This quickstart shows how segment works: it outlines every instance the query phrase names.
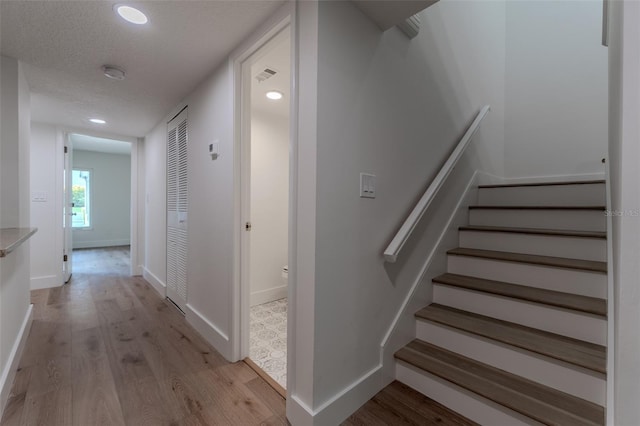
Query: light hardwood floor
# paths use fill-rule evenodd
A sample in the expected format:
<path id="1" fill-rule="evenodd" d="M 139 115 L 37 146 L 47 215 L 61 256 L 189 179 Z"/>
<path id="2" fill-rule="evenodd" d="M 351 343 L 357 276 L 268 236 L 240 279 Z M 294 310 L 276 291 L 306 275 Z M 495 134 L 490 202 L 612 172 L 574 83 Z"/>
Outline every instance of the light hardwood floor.
<path id="1" fill-rule="evenodd" d="M 31 292 L 34 305 L 34 320 L 1 425 L 91 426 L 96 425 L 286 425 L 284 399 L 244 363 L 229 364 L 185 322 L 184 317 L 165 301 L 140 277 L 128 277 L 127 248 L 74 251 L 74 274 L 70 283 L 62 287 Z"/>
<path id="2" fill-rule="evenodd" d="M 165 301 L 140 277 L 129 277 L 128 247 L 74 251 L 74 271 L 72 281 L 63 287 L 33 291 L 34 320 L 5 411 L 0 426 L 29 425 L 62 426 L 131 426 L 286 425 L 284 398 L 243 362 L 229 363 L 197 334 L 171 304 Z M 398 382 L 393 382 L 345 421 L 344 425 L 472 425 L 468 421 Z"/>

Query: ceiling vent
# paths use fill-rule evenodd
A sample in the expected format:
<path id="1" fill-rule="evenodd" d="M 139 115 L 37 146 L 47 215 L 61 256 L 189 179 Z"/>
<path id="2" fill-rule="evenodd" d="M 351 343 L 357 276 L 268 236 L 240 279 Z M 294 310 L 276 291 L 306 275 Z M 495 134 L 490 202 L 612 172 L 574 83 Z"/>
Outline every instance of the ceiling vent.
<path id="1" fill-rule="evenodd" d="M 260 83 L 272 77 L 277 74 L 277 71 L 272 68 L 268 67 L 266 67 L 258 73 L 255 77 L 256 80 Z"/>

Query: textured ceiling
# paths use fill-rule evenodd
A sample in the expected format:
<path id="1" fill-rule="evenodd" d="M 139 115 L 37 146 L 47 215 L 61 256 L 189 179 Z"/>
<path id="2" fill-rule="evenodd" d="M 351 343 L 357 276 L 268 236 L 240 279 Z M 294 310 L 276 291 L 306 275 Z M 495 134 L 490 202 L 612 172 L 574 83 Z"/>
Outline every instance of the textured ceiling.
<path id="1" fill-rule="evenodd" d="M 149 25 L 137 26 L 123 21 L 113 11 L 114 2 L 97 0 L 63 1 L 0 0 L 0 50 L 3 55 L 19 59 L 24 63 L 25 74 L 32 93 L 32 120 L 137 137 L 143 136 L 156 124 L 226 58 L 232 49 L 282 4 L 282 0 L 266 0 L 152 1 L 126 3 L 136 6 L 149 17 Z M 106 64 L 115 65 L 125 69 L 127 78 L 123 81 L 112 81 L 102 75 L 101 66 Z M 87 121 L 94 116 L 107 120 L 107 125 L 95 125 Z"/>

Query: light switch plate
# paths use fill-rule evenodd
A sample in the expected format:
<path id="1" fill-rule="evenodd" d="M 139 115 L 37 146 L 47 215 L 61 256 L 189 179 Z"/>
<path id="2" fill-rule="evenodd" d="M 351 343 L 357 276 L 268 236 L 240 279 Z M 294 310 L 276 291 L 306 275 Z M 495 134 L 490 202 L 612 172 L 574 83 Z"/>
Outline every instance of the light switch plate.
<path id="1" fill-rule="evenodd" d="M 360 198 L 376 198 L 376 176 L 372 174 L 364 173 L 360 173 Z"/>
<path id="2" fill-rule="evenodd" d="M 47 193 L 45 192 L 32 192 L 31 201 L 34 202 L 47 202 Z"/>

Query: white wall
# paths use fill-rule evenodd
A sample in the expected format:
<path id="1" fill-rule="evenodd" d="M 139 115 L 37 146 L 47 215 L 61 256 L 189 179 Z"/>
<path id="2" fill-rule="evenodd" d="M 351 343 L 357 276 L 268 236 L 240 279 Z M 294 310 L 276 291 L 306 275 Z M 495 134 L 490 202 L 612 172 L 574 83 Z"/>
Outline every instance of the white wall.
<path id="1" fill-rule="evenodd" d="M 0 168 L 2 172 L 0 179 L 0 203 L 6 208 L 0 209 L 0 223 L 2 227 L 30 227 L 29 184 L 30 127 L 30 94 L 20 63 L 14 59 L 0 56 L 0 147 Z M 0 260 L 0 416 L 4 409 L 20 356 L 23 339 L 28 334 L 31 316 L 29 285 L 30 255 L 29 248 L 30 244 L 28 240 L 6 257 Z"/>
<path id="2" fill-rule="evenodd" d="M 568 1 L 517 1 L 506 1 L 506 54 L 505 175 L 509 178 L 570 175 L 588 178 L 605 172 L 601 160 L 606 156 L 608 115 L 607 110 L 608 86 L 607 49 L 601 45 L 602 31 L 602 0 Z"/>
<path id="3" fill-rule="evenodd" d="M 73 248 L 82 248 L 130 245 L 131 180 L 131 155 L 117 154 L 77 150 L 73 150 L 73 168 L 88 169 L 92 171 L 90 184 L 91 208 L 91 227 L 87 229 L 73 229 Z"/>
<path id="4" fill-rule="evenodd" d="M 47 288 L 62 285 L 62 271 L 61 249 L 57 249 L 61 242 L 62 203 L 60 198 L 62 169 L 62 146 L 58 142 L 58 131 L 54 126 L 40 123 L 31 123 L 31 193 L 45 196 L 46 201 L 31 201 L 31 221 L 33 226 L 38 228 L 38 232 L 32 237 L 31 246 L 31 289 Z"/>
<path id="5" fill-rule="evenodd" d="M 189 213 L 187 270 L 187 319 L 208 323 L 212 336 L 206 336 L 226 358 L 232 357 L 229 336 L 231 332 L 230 315 L 230 305 L 233 278 L 234 184 L 232 123 L 231 72 L 226 63 L 218 69 L 186 98 L 184 105 L 188 105 L 188 191 Z M 162 240 L 162 236 L 166 236 L 166 161 L 166 122 L 176 113 L 172 113 L 145 137 L 145 149 L 147 160 L 146 176 L 148 200 L 147 211 L 147 259 L 145 276 L 157 277 L 156 289 L 166 285 L 166 240 Z M 220 156 L 213 162 L 208 154 L 208 144 L 217 139 L 220 145 Z M 159 163 L 151 164 L 154 158 Z M 152 239 L 156 244 L 149 244 Z"/>
<path id="6" fill-rule="evenodd" d="M 317 75 L 301 65 L 299 80 L 301 105 L 308 105 L 317 91 L 317 121 L 305 115 L 299 124 L 302 131 L 311 133 L 299 138 L 299 164 L 308 161 L 316 164 L 314 189 L 313 168 L 299 168 L 299 194 L 315 193 L 315 232 L 310 233 L 298 220 L 298 245 L 314 246 L 314 252 L 304 254 L 314 258 L 313 277 L 297 280 L 296 291 L 312 291 L 315 297 L 314 311 L 296 313 L 313 318 L 313 323 L 296 330 L 296 345 L 315 348 L 313 355 L 313 391 L 297 397 L 318 424 L 338 422 L 367 398 L 384 384 L 382 378 L 374 376 L 380 367 L 380 345 L 395 314 L 424 261 L 426 251 L 439 233 L 448 216 L 422 227 L 422 235 L 412 240 L 396 265 L 384 265 L 382 252 L 409 211 L 483 105 L 492 104 L 492 111 L 477 137 L 466 161 L 492 174 L 502 174 L 503 124 L 504 105 L 505 5 L 499 2 L 447 2 L 443 1 L 422 12 L 421 32 L 412 42 L 396 29 L 382 33 L 349 2 L 320 2 L 318 6 L 318 39 L 302 36 L 298 53 L 318 50 Z M 466 172 L 434 205 L 441 207 L 454 205 L 471 176 L 470 167 L 463 162 L 459 167 Z M 373 200 L 358 198 L 359 172 L 368 172 L 377 175 L 377 198 Z M 303 21 L 314 14 L 313 6 L 300 7 L 299 19 Z"/>
<path id="7" fill-rule="evenodd" d="M 289 120 L 285 117 L 253 110 L 251 118 L 251 197 L 250 201 L 252 229 L 250 235 L 250 257 L 251 305 L 263 303 L 282 298 L 287 296 L 287 289 L 282 280 L 282 267 L 288 264 L 288 250 L 289 148 Z"/>
<path id="8" fill-rule="evenodd" d="M 640 424 L 640 406 L 638 402 L 640 395 L 640 364 L 640 339 L 638 332 L 640 321 L 640 293 L 639 288 L 640 266 L 637 259 L 640 252 L 640 223 L 637 216 L 640 206 L 640 192 L 637 185 L 640 180 L 640 123 L 640 4 L 634 1 L 610 2 L 611 28 L 609 44 L 610 66 L 610 130 L 609 153 L 612 209 L 625 214 L 613 217 L 613 229 L 611 233 L 613 252 L 614 299 L 616 310 L 612 317 L 615 322 L 615 371 L 608 371 L 608 377 L 615 379 L 615 419 L 610 424 L 629 426 Z"/>

